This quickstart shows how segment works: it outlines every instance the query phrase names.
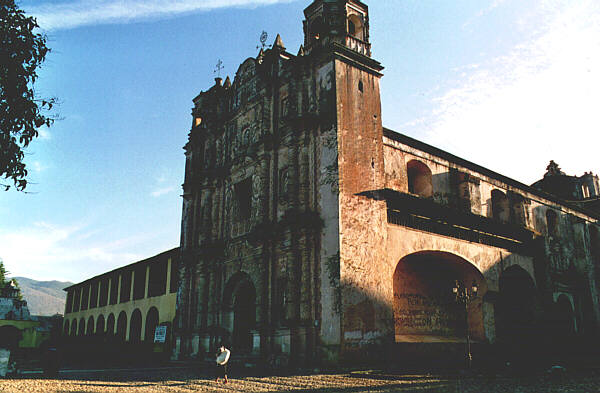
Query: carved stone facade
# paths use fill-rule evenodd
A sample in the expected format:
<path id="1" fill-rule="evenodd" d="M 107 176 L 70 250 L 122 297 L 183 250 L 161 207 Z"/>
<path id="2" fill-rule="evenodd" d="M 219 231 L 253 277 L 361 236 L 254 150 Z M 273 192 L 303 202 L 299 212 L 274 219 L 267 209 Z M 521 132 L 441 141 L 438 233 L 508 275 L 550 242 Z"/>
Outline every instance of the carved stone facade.
<path id="1" fill-rule="evenodd" d="M 274 364 L 335 362 L 357 353 L 364 357 L 364 349 L 416 343 L 460 343 L 464 340 L 465 314 L 450 298 L 454 281 L 477 282 L 480 296 L 471 304 L 467 320 L 472 337 L 479 343 L 495 343 L 539 328 L 565 298 L 571 311 L 561 322 L 575 332 L 596 333 L 599 325 L 598 304 L 599 241 L 597 218 L 576 206 L 420 142 L 382 127 L 379 84 L 382 66 L 370 57 L 368 6 L 357 0 L 315 0 L 305 11 L 305 42 L 296 56 L 287 52 L 279 35 L 271 48 L 242 63 L 233 81 L 217 78 L 214 86 L 194 99 L 193 122 L 187 145 L 181 241 L 182 258 L 175 329 L 176 357 L 199 356 L 210 351 L 222 340 L 239 353 L 258 355 Z M 554 212 L 561 237 L 548 228 L 548 211 Z"/>

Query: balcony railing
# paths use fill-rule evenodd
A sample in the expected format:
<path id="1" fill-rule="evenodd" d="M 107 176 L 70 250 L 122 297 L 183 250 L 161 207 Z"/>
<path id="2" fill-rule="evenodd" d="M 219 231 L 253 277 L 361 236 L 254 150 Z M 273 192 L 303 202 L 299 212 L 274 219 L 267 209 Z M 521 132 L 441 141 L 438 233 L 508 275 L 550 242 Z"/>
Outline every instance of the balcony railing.
<path id="1" fill-rule="evenodd" d="M 366 56 L 371 56 L 371 44 L 365 42 L 355 37 L 348 35 L 346 38 L 346 46 L 351 49 Z"/>

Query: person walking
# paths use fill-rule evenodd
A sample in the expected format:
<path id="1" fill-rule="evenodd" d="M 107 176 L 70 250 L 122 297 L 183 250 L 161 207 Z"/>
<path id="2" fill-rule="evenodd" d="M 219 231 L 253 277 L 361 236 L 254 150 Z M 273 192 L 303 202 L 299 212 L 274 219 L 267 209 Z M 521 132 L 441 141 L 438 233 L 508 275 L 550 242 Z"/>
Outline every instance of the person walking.
<path id="1" fill-rule="evenodd" d="M 217 367 L 216 382 L 218 383 L 220 379 L 224 379 L 224 384 L 228 383 L 227 371 L 229 358 L 231 353 L 230 350 L 225 347 L 222 343 L 216 353 L 216 361 Z"/>

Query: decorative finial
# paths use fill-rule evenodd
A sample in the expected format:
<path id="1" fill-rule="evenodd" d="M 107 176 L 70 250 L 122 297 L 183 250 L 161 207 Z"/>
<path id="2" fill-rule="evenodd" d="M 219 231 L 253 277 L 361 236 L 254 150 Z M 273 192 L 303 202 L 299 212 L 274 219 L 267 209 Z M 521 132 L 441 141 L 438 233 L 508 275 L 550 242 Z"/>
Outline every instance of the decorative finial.
<path id="1" fill-rule="evenodd" d="M 261 49 L 263 52 L 265 48 L 269 48 L 273 47 L 270 45 L 266 45 L 266 43 L 268 39 L 268 34 L 267 32 L 263 30 L 260 36 L 260 45 L 255 48 L 260 49 Z"/>
<path id="2" fill-rule="evenodd" d="M 547 171 L 546 175 L 554 176 L 555 175 L 564 175 L 564 174 L 559 166 L 555 161 L 551 160 L 549 164 L 546 169 L 547 169 Z"/>
<path id="3" fill-rule="evenodd" d="M 221 59 L 219 59 L 216 65 L 216 67 L 214 71 L 214 73 L 216 73 L 218 78 L 222 77 L 221 76 L 221 70 L 225 69 L 224 68 L 224 64 Z"/>

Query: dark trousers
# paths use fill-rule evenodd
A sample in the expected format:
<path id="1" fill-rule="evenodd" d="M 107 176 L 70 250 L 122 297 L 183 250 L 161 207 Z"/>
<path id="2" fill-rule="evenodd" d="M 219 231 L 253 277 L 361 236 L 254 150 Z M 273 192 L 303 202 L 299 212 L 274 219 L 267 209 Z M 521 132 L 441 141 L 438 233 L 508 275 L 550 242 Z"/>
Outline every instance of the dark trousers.
<path id="1" fill-rule="evenodd" d="M 216 373 L 216 378 L 225 378 L 226 374 L 227 376 L 228 364 L 222 365 L 217 364 Z"/>

